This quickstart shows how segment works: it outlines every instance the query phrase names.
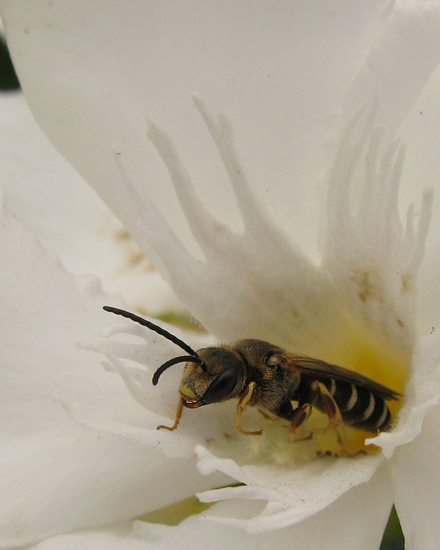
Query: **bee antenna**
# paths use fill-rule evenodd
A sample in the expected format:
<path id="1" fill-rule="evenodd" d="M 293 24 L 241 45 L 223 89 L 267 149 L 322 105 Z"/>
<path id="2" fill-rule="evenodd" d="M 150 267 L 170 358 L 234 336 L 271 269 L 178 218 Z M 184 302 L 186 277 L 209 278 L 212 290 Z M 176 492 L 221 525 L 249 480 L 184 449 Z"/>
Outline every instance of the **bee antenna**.
<path id="1" fill-rule="evenodd" d="M 170 359 L 159 367 L 154 374 L 152 380 L 153 385 L 157 385 L 160 377 L 165 370 L 174 365 L 181 362 L 186 362 L 190 361 L 199 364 L 205 371 L 205 365 L 203 360 L 197 355 L 192 355 L 190 356 L 181 356 Z"/>
<path id="2" fill-rule="evenodd" d="M 203 362 L 192 348 L 180 339 L 159 326 L 130 312 L 110 306 L 103 306 L 104 310 L 129 319 L 142 325 L 164 337 L 178 346 L 188 353 L 193 361 L 202 365 Z M 164 369 L 158 374 L 157 379 L 163 371 Z M 158 371 L 163 368 L 161 367 L 156 372 L 155 377 Z"/>

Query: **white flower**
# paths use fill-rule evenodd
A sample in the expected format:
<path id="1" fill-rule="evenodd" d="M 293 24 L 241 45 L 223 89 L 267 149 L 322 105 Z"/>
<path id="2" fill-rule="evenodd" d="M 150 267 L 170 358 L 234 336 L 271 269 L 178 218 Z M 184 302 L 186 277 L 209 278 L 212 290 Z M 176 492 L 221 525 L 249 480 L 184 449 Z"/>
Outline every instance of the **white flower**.
<path id="1" fill-rule="evenodd" d="M 153 483 L 158 449 L 171 459 L 161 462 L 169 482 L 171 465 L 185 463 L 190 471 L 194 449 L 201 474 L 221 473 L 245 485 L 202 492 L 202 501 L 221 501 L 207 512 L 215 526 L 194 516 L 175 529 L 138 523 L 131 535 L 122 530 L 66 536 L 42 543 L 40 549 L 80 544 L 84 547 L 172 547 L 185 536 L 193 547 L 270 544 L 282 548 L 318 548 L 331 539 L 340 548 L 376 548 L 394 501 L 410 548 L 434 548 L 438 539 L 436 458 L 440 450 L 437 385 L 440 344 L 437 331 L 436 282 L 438 271 L 436 227 L 440 218 L 436 208 L 428 235 L 433 193 L 422 188 L 438 183 L 434 177 L 439 148 L 427 150 L 428 136 L 439 120 L 433 106 L 438 90 L 440 8 L 436 2 L 384 4 L 322 4 L 319 15 L 292 2 L 282 6 L 240 3 L 210 6 L 205 3 L 137 4 L 128 9 L 100 2 L 74 6 L 57 1 L 46 6 L 2 1 L 6 32 L 23 86 L 36 117 L 54 143 L 106 200 L 192 312 L 221 341 L 252 336 L 359 371 L 406 394 L 396 427 L 371 441 L 381 452 L 349 459 L 311 460 L 308 452 L 327 449 L 322 439 L 289 445 L 282 441 L 282 431 L 265 424 L 262 438 L 241 437 L 234 431 L 234 406 L 221 405 L 186 413 L 176 433 L 155 430 L 164 417 L 173 420 L 179 374 L 169 372 L 157 389 L 150 386 L 151 371 L 175 352 L 172 345 L 136 327 L 122 329 L 145 337 L 100 345 L 135 397 L 151 413 L 135 414 L 128 404 L 107 409 L 63 397 L 72 416 L 85 425 L 118 435 L 129 446 L 132 439 L 149 449 L 147 475 L 134 471 L 146 484 Z M 36 537 L 133 518 L 135 513 L 107 505 L 108 516 L 90 517 L 37 530 Z M 189 474 L 173 480 L 180 498 L 205 478 Z M 226 111 L 234 129 L 235 144 L 227 121 L 210 113 L 219 109 Z M 108 388 L 93 388 L 96 401 L 104 400 Z M 210 109 L 196 95 L 195 106 L 188 93 L 196 88 Z M 210 478 L 205 487 L 218 488 L 221 479 Z M 394 137 L 403 137 L 408 151 L 404 162 L 403 146 Z M 131 492 L 118 484 L 124 503 Z M 175 198 L 170 198 L 170 181 L 174 184 Z M 117 30 L 125 39 L 112 41 Z M 72 330 L 70 339 L 83 340 Z M 149 142 L 142 136 L 148 125 Z"/>

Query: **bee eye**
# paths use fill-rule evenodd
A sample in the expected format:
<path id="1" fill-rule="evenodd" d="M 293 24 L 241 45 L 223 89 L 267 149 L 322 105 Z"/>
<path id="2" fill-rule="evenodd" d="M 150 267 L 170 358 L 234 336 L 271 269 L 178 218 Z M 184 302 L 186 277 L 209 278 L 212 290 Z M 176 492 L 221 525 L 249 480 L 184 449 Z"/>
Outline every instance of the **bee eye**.
<path id="1" fill-rule="evenodd" d="M 237 368 L 234 367 L 230 367 L 221 372 L 208 388 L 203 396 L 203 400 L 208 404 L 218 402 L 228 397 L 229 397 L 237 383 L 239 375 Z"/>

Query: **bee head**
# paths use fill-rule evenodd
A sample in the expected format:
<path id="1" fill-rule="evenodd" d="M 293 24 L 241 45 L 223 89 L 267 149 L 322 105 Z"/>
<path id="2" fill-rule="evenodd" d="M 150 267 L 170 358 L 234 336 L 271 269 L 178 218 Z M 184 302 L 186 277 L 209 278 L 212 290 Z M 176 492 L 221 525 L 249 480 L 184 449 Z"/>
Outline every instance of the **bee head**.
<path id="1" fill-rule="evenodd" d="M 198 350 L 198 359 L 201 359 L 202 363 L 189 360 L 186 366 L 179 389 L 184 406 L 191 408 L 196 408 L 208 404 L 219 402 L 236 396 L 238 386 L 243 377 L 244 369 L 243 363 L 233 351 L 224 347 L 211 347 Z"/>

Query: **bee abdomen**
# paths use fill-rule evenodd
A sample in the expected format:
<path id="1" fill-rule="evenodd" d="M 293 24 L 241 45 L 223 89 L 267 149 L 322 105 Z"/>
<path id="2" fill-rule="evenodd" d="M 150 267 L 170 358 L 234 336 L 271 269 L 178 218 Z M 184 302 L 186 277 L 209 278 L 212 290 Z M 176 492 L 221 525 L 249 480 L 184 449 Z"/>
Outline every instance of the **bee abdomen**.
<path id="1" fill-rule="evenodd" d="M 391 415 L 388 407 L 384 399 L 379 395 L 365 388 L 352 383 L 331 379 L 323 382 L 331 394 L 339 408 L 344 423 L 365 431 L 374 432 L 386 430 L 389 426 L 391 421 Z"/>

